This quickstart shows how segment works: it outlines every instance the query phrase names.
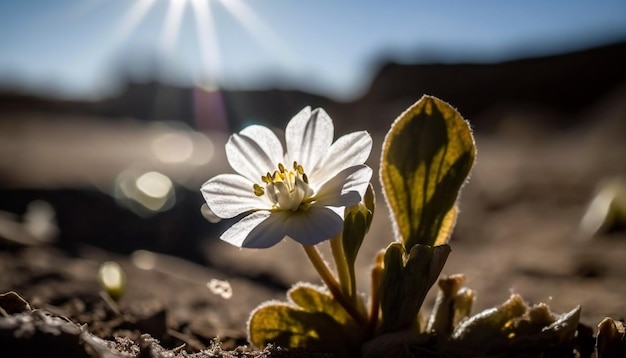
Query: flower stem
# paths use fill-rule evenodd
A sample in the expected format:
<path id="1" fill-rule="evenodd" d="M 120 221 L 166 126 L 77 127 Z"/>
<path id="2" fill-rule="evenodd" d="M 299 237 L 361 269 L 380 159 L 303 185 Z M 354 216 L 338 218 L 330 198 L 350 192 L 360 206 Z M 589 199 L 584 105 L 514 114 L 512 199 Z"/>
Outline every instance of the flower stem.
<path id="1" fill-rule="evenodd" d="M 382 278 L 383 273 L 382 260 L 375 263 L 372 269 L 371 274 L 371 289 L 370 306 L 369 319 L 368 326 L 366 332 L 366 337 L 373 337 L 375 333 L 378 322 L 379 315 L 380 295 L 380 286 Z"/>
<path id="2" fill-rule="evenodd" d="M 363 326 L 367 323 L 367 319 L 362 316 L 356 308 L 346 297 L 342 292 L 340 287 L 337 281 L 325 262 L 324 261 L 317 247 L 302 245 L 309 259 L 315 268 L 325 284 L 333 296 L 352 318 L 356 321 L 358 325 Z"/>
<path id="3" fill-rule="evenodd" d="M 338 275 L 339 283 L 343 293 L 353 302 L 355 293 L 353 287 L 354 276 L 351 274 L 345 255 L 342 242 L 342 236 L 341 234 L 336 237 L 330 240 L 330 244 Z"/>

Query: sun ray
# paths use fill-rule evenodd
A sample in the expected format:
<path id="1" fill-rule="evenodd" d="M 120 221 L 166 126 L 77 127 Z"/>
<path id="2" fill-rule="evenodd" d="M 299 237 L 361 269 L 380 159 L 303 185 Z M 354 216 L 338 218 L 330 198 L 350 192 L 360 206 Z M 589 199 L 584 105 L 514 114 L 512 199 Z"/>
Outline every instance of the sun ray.
<path id="1" fill-rule="evenodd" d="M 280 59 L 286 62 L 287 65 L 295 62 L 295 56 L 276 33 L 263 21 L 262 21 L 246 3 L 240 0 L 220 0 L 220 2 L 248 32 L 250 35 L 254 37 L 259 44 L 271 52 L 278 55 Z"/>
<path id="2" fill-rule="evenodd" d="M 166 14 L 165 24 L 164 25 L 162 35 L 162 50 L 166 55 L 170 55 L 174 52 L 179 35 L 181 23 L 183 18 L 185 7 L 187 0 L 170 0 L 170 4 Z"/>
<path id="3" fill-rule="evenodd" d="M 220 70 L 220 63 L 219 48 L 216 35 L 212 12 L 208 0 L 191 0 L 196 20 L 196 28 L 203 66 L 209 81 L 215 84 Z"/>
<path id="4" fill-rule="evenodd" d="M 148 12 L 152 7 L 156 0 L 136 0 L 132 6 L 128 9 L 120 23 L 116 33 L 116 38 L 120 39 L 124 39 L 128 37 L 134 30 L 139 24 Z"/>
<path id="5" fill-rule="evenodd" d="M 199 66 L 193 76 L 196 82 L 205 86 L 209 85 L 213 88 L 218 87 L 218 81 L 222 68 L 221 57 L 213 9 L 215 2 L 220 2 L 228 13 L 263 47 L 278 58 L 287 69 L 297 63 L 296 57 L 273 30 L 242 0 L 169 0 L 159 40 L 158 48 L 163 56 L 169 57 L 174 54 L 181 36 L 182 27 L 187 7 L 193 13 L 199 58 Z M 112 35 L 112 40 L 117 43 L 126 41 L 154 7 L 156 0 L 133 0 L 130 7 L 126 10 L 115 31 Z M 92 0 L 97 4 L 102 0 Z"/>

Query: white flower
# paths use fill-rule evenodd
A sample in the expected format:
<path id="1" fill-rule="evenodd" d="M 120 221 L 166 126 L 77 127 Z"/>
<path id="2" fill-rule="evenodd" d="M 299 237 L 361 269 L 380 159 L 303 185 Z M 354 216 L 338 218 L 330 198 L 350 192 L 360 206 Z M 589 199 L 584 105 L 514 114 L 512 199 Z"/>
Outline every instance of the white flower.
<path id="1" fill-rule="evenodd" d="M 231 136 L 225 147 L 228 162 L 238 174 L 219 174 L 202 185 L 201 191 L 211 211 L 221 218 L 232 218 L 243 213 L 248 214 L 221 235 L 221 239 L 237 247 L 266 248 L 275 245 L 285 237 L 289 237 L 304 245 L 313 245 L 338 235 L 343 229 L 343 208 L 357 204 L 365 193 L 373 171 L 364 164 L 371 151 L 372 139 L 366 131 L 355 132 L 342 136 L 333 143 L 334 127 L 331 119 L 323 109 L 312 110 L 307 106 L 290 120 L 285 131 L 286 153 L 278 137 L 268 128 L 257 125 L 250 126 Z"/>

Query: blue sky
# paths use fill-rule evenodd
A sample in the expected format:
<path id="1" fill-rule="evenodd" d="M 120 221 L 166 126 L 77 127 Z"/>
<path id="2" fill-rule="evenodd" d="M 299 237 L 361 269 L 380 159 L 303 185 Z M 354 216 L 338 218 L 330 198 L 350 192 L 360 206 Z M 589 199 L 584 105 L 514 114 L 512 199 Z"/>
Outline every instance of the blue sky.
<path id="1" fill-rule="evenodd" d="M 226 87 L 247 88 L 263 88 L 269 79 L 282 88 L 297 88 L 342 99 L 354 98 L 363 91 L 371 79 L 373 66 L 384 57 L 402 62 L 435 60 L 445 62 L 489 62 L 561 52 L 626 39 L 626 1 L 528 0 L 524 1 L 480 0 L 468 1 L 272 0 L 0 0 L 0 85 L 11 85 L 56 96 L 91 98 L 111 94 L 119 83 L 121 71 L 139 79 L 149 77 L 154 71 L 168 81 L 184 84 L 216 82 Z"/>

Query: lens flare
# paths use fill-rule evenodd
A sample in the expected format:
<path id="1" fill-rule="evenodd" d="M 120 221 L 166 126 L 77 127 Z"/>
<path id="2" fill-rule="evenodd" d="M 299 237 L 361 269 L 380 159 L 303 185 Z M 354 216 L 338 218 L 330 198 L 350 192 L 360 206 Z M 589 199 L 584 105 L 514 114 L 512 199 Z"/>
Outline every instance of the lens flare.
<path id="1" fill-rule="evenodd" d="M 180 29 L 184 14 L 185 7 L 187 0 L 171 0 L 167 11 L 162 34 L 162 42 L 163 50 L 166 55 L 170 55 L 174 52 L 179 35 Z"/>

